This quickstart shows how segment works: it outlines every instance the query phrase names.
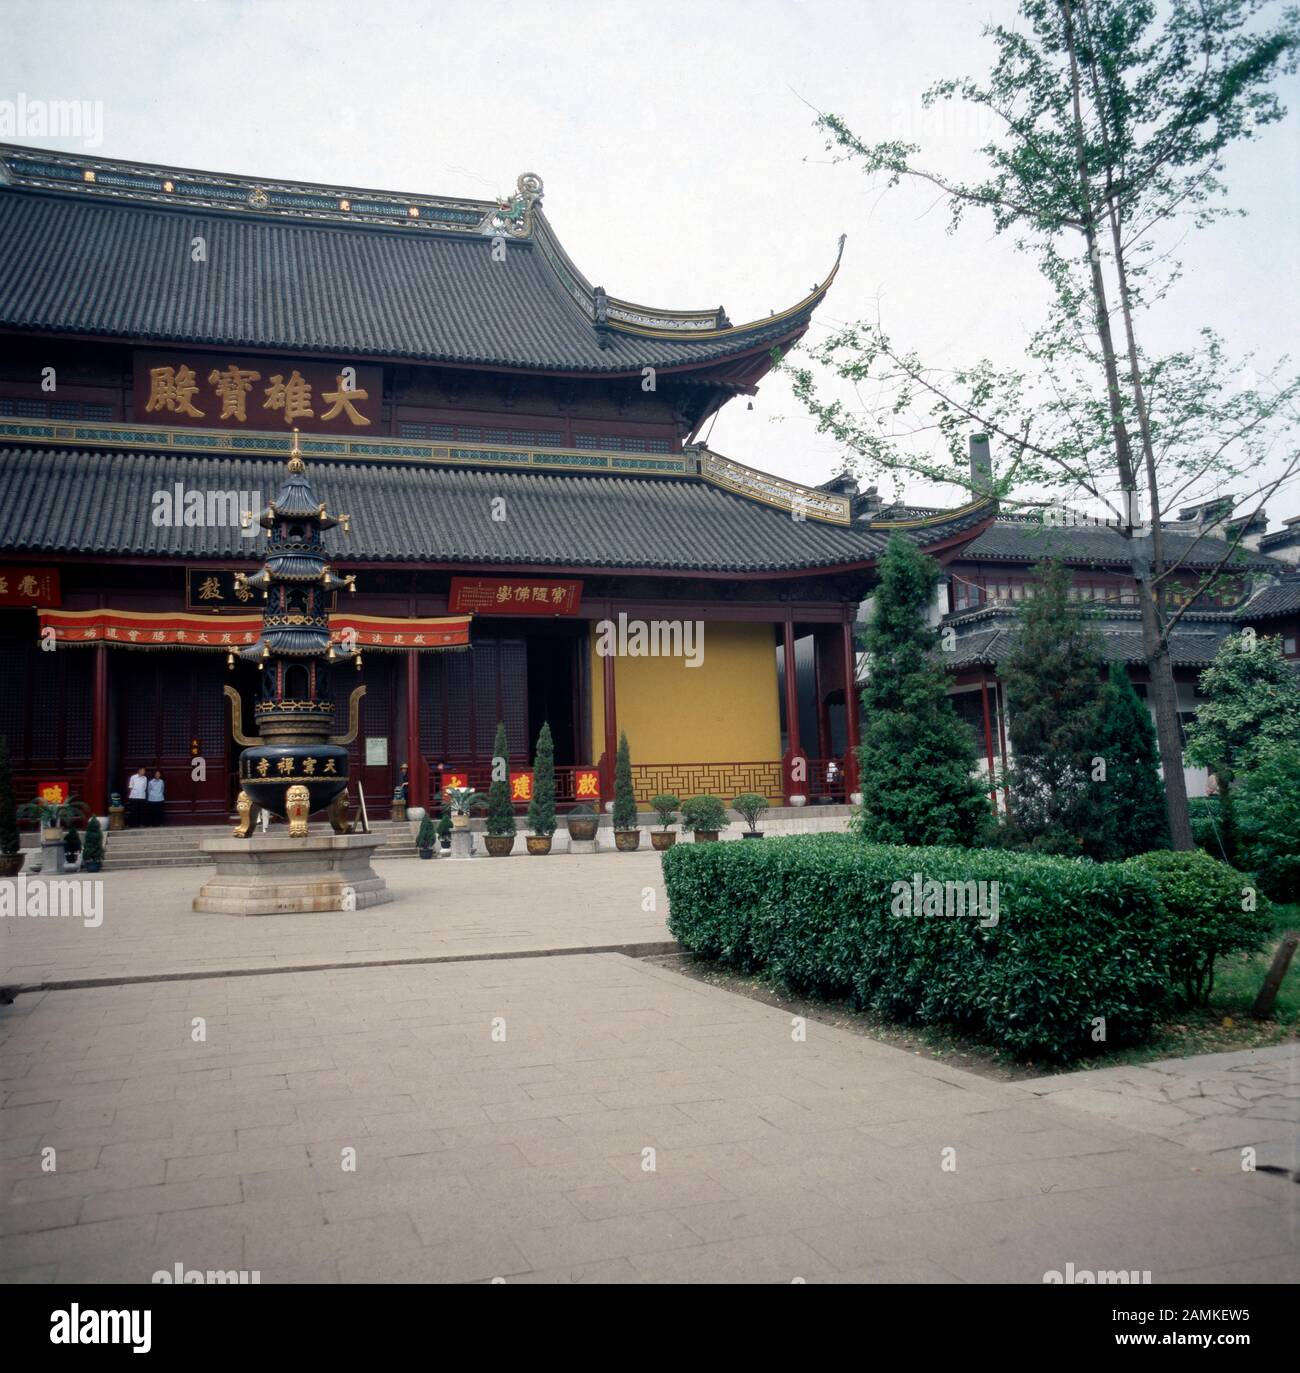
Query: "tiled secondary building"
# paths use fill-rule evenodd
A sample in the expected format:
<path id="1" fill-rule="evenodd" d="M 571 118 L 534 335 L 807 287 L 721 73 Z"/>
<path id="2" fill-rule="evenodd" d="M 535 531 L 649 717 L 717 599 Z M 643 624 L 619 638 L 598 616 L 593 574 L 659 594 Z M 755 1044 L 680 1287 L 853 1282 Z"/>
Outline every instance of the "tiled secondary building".
<path id="1" fill-rule="evenodd" d="M 233 574 L 258 562 L 238 512 L 271 499 L 295 427 L 317 491 L 331 509 L 352 514 L 350 540 L 336 540 L 334 571 L 356 575 L 357 594 L 340 598 L 334 622 L 361 635 L 367 691 L 351 770 L 380 816 L 408 763 L 413 802 L 429 801 L 445 768 L 485 781 L 498 719 L 507 723 L 512 763 L 525 768 L 543 719 L 555 733 L 562 803 L 573 803 L 593 781 L 608 799 L 617 733 L 629 734 L 637 791 L 842 795 L 855 789 L 854 628 L 888 536 L 899 529 L 946 564 L 964 649 L 953 686 L 962 694 L 994 681 L 1000 588 L 1036 557 L 992 552 L 1014 531 L 986 501 L 940 511 L 889 510 L 845 479 L 812 490 L 713 453 L 698 438 L 721 405 L 753 393 L 780 351 L 800 339 L 836 273 L 788 309 L 743 325 L 718 308 L 672 312 L 631 303 L 590 284 L 562 249 L 541 207 L 542 182 L 528 174 L 502 202 L 481 202 L 248 178 L 0 146 L 0 731 L 8 736 L 22 787 L 64 779 L 99 812 L 137 766 L 164 770 L 172 819 L 211 820 L 230 813 L 238 787 L 223 685 L 235 685 L 250 717 L 257 669 L 226 662 L 261 610 L 240 600 Z M 1244 570 L 1243 597 L 1286 570 L 1287 535 Z M 1294 581 L 1274 588 L 1268 623 L 1296 629 Z M 1077 565 L 1106 582 L 1106 557 L 1088 552 Z M 617 656 L 599 653 L 605 623 L 620 627 Z M 842 782 L 825 782 L 829 760 L 841 761 Z"/>

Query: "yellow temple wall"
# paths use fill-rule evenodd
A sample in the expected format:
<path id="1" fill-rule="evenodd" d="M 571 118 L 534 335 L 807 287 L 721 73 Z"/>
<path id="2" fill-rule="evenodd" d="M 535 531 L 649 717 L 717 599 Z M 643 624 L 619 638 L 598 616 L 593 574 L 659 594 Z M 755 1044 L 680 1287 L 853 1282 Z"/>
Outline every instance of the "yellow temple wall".
<path id="1" fill-rule="evenodd" d="M 688 667 L 683 657 L 617 656 L 615 660 L 615 708 L 618 731 L 627 733 L 634 769 L 655 764 L 685 765 L 679 770 L 656 772 L 650 779 L 636 779 L 638 803 L 664 789 L 684 796 L 708 792 L 729 800 L 741 791 L 758 791 L 777 803 L 781 800 L 778 678 L 772 625 L 764 623 L 709 623 L 703 625 L 703 656 L 699 667 Z M 590 638 L 592 758 L 597 760 L 604 751 L 603 659 L 598 655 L 595 625 Z M 764 769 L 720 768 L 709 764 L 765 763 Z"/>

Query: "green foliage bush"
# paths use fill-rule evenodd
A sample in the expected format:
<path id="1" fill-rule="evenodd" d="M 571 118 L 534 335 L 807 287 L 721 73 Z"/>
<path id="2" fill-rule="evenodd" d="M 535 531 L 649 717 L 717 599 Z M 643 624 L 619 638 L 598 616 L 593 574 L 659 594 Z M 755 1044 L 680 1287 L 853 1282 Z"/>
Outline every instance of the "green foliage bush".
<path id="1" fill-rule="evenodd" d="M 487 834 L 497 836 L 515 835 L 516 823 L 511 799 L 508 772 L 508 740 L 504 723 L 498 723 L 493 750 L 493 779 L 489 786 L 487 816 L 485 830 Z M 497 776 L 498 771 L 505 775 Z"/>
<path id="2" fill-rule="evenodd" d="M 416 843 L 417 849 L 423 851 L 433 850 L 437 841 L 437 833 L 431 817 L 426 814 L 421 821 L 417 832 Z"/>
<path id="3" fill-rule="evenodd" d="M 1217 859 L 1223 856 L 1220 839 L 1220 805 L 1218 796 L 1189 798 L 1188 804 L 1190 821 L 1194 842 L 1198 847 Z"/>
<path id="4" fill-rule="evenodd" d="M 64 833 L 63 840 L 65 859 L 69 862 L 75 861 L 82 848 L 82 841 L 75 823 L 70 823 Z"/>
<path id="5" fill-rule="evenodd" d="M 651 798 L 650 805 L 657 815 L 662 828 L 666 830 L 675 822 L 678 810 L 681 804 L 680 798 L 676 794 L 668 793 L 662 793 Z"/>
<path id="6" fill-rule="evenodd" d="M 1162 940 L 1171 977 L 1181 986 L 1183 998 L 1190 1004 L 1206 1004 L 1213 989 L 1215 960 L 1228 954 L 1252 952 L 1264 946 L 1272 930 L 1272 915 L 1267 899 L 1255 896 L 1251 882 L 1240 873 L 1202 852 L 1155 851 L 1130 859 L 1126 865 L 1155 879 L 1164 911 L 1165 925 Z M 1251 903 L 1258 909 L 1242 909 Z"/>
<path id="7" fill-rule="evenodd" d="M 449 841 L 453 828 L 452 817 L 449 810 L 445 808 L 436 826 L 436 831 L 440 841 Z"/>
<path id="8" fill-rule="evenodd" d="M 548 837 L 553 835 L 557 827 L 555 803 L 556 792 L 553 739 L 548 723 L 544 722 L 539 733 L 534 763 L 533 793 L 528 810 L 528 826 L 534 835 Z"/>
<path id="9" fill-rule="evenodd" d="M 1236 783 L 1234 816 L 1241 863 L 1255 873 L 1267 894 L 1280 902 L 1300 902 L 1300 743 L 1268 745 Z"/>
<path id="10" fill-rule="evenodd" d="M 102 828 L 97 817 L 92 816 L 87 825 L 82 853 L 83 865 L 94 863 L 102 863 L 104 856 L 104 845 Z"/>
<path id="11" fill-rule="evenodd" d="M 755 844 L 678 845 L 664 854 L 663 868 L 670 904 L 669 929 L 685 947 L 748 972 L 765 971 L 797 992 L 840 998 L 895 1019 L 982 1032 L 1017 1054 L 1061 1061 L 1147 1038 L 1170 999 L 1162 936 L 1165 923 L 1156 883 L 1138 867 L 997 851 L 864 845 L 852 835 L 801 835 Z M 893 915 L 898 883 L 910 884 L 914 873 L 943 882 L 998 882 L 998 923 L 985 925 L 973 917 Z M 1093 1039 L 1099 1017 L 1106 1022 L 1104 1046 Z"/>
<path id="12" fill-rule="evenodd" d="M 637 827 L 637 809 L 631 773 L 630 752 L 626 733 L 621 733 L 616 756 L 614 793 L 612 815 L 612 826 L 615 831 L 629 831 Z"/>
<path id="13" fill-rule="evenodd" d="M 725 808 L 719 798 L 711 795 L 702 795 L 686 799 L 682 804 L 682 828 L 690 832 L 716 832 L 727 828 L 728 821 Z"/>

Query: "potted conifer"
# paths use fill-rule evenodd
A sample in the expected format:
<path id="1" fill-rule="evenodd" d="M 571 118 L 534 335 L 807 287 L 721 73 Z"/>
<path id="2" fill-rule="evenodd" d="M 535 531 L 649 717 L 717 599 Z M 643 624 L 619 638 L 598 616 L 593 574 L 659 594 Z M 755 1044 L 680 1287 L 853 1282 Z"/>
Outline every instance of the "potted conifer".
<path id="1" fill-rule="evenodd" d="M 682 805 L 682 829 L 692 832 L 695 843 L 718 841 L 720 831 L 727 826 L 726 811 L 719 799 L 711 794 L 688 798 Z"/>
<path id="2" fill-rule="evenodd" d="M 21 848 L 21 839 L 18 827 L 11 766 L 7 737 L 0 736 L 0 878 L 14 877 L 21 871 L 26 857 Z"/>
<path id="3" fill-rule="evenodd" d="M 534 761 L 533 794 L 529 805 L 527 823 L 532 832 L 526 839 L 527 850 L 530 855 L 540 856 L 550 854 L 553 834 L 557 826 L 555 806 L 556 785 L 555 780 L 553 739 L 548 723 L 544 722 L 539 733 Z"/>
<path id="4" fill-rule="evenodd" d="M 88 822 L 82 852 L 82 872 L 96 873 L 101 870 L 104 853 L 103 831 L 99 818 L 92 816 Z"/>
<path id="5" fill-rule="evenodd" d="M 63 835 L 64 859 L 68 869 L 77 866 L 82 849 L 82 841 L 74 821 L 68 825 Z"/>
<path id="6" fill-rule="evenodd" d="M 509 856 L 515 844 L 516 824 L 510 793 L 508 773 L 508 741 L 504 722 L 499 722 L 495 737 L 493 753 L 493 779 L 489 787 L 487 817 L 485 828 L 485 843 L 490 857 Z"/>
<path id="7" fill-rule="evenodd" d="M 420 858 L 426 860 L 434 858 L 437 840 L 435 828 L 431 818 L 426 814 L 421 821 L 416 839 L 416 845 Z"/>
<path id="8" fill-rule="evenodd" d="M 615 780 L 612 822 L 617 850 L 621 852 L 635 851 L 639 846 L 641 834 L 637 824 L 637 809 L 631 774 L 630 752 L 626 732 L 621 732 L 616 759 Z"/>
<path id="9" fill-rule="evenodd" d="M 656 813 L 661 825 L 661 830 L 651 834 L 653 848 L 657 851 L 664 851 L 673 846 L 677 836 L 669 827 L 677 820 L 677 812 L 680 805 L 680 799 L 676 794 L 664 793 L 652 797 L 650 805 Z"/>
<path id="10" fill-rule="evenodd" d="M 731 806 L 747 821 L 749 828 L 742 833 L 745 839 L 763 839 L 763 832 L 757 829 L 758 820 L 769 810 L 769 803 L 765 797 L 756 793 L 743 793 L 734 798 Z"/>
<path id="11" fill-rule="evenodd" d="M 452 818 L 449 809 L 444 808 L 443 812 L 437 824 L 436 829 L 441 849 L 445 851 L 449 850 L 453 825 Z"/>

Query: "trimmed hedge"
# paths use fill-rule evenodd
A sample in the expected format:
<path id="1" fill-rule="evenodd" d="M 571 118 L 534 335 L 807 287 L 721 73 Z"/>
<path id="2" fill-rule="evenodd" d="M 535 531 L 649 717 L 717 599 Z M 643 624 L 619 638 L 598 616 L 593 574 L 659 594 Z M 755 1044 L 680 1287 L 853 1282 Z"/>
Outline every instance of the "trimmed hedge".
<path id="1" fill-rule="evenodd" d="M 755 844 L 676 846 L 662 855 L 672 934 L 688 949 L 747 971 L 765 971 L 797 992 L 851 1000 L 855 1005 L 898 1020 L 944 1024 L 986 1035 L 1018 1054 L 1062 1061 L 1096 1051 L 1095 1024 L 1104 1017 L 1106 1048 L 1146 1039 L 1170 1001 L 1164 913 L 1156 880 L 1134 865 L 980 850 L 865 845 L 853 835 L 801 835 Z M 901 882 L 910 886 L 915 872 L 943 883 L 998 882 L 997 924 L 966 916 L 894 915 Z"/>

